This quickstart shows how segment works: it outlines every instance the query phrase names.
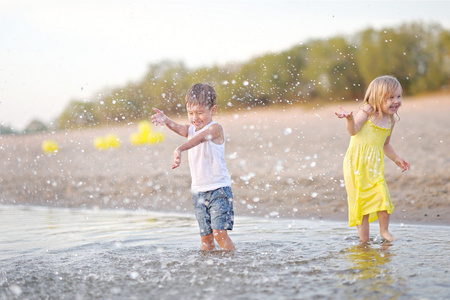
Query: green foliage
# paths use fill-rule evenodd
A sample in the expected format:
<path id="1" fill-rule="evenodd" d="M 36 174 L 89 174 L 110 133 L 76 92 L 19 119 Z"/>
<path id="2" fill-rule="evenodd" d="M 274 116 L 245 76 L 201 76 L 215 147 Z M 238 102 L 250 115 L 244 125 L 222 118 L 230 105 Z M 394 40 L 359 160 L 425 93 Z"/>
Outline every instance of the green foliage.
<path id="1" fill-rule="evenodd" d="M 99 113 L 108 114 L 109 110 L 100 109 L 100 103 L 97 103 L 85 101 L 72 101 L 67 107 L 57 120 L 56 124 L 58 128 L 63 129 L 67 129 L 88 126 L 97 125 L 101 123 Z"/>
<path id="2" fill-rule="evenodd" d="M 104 93 L 93 101 L 72 101 L 57 121 L 59 129 L 113 123 L 125 123 L 149 118 L 153 113 L 153 108 L 157 107 L 169 114 L 177 114 L 184 113 L 184 97 L 190 86 L 198 82 L 206 82 L 214 86 L 218 96 L 218 107 L 223 110 L 244 109 L 248 107 L 275 105 L 284 107 L 288 105 L 348 100 L 363 97 L 365 88 L 377 76 L 388 74 L 398 78 L 404 89 L 404 93 L 410 95 L 438 90 L 449 84 L 450 72 L 450 32 L 435 24 L 427 25 L 415 23 L 402 25 L 396 28 L 385 28 L 380 30 L 368 29 L 348 38 L 336 37 L 324 40 L 312 40 L 280 53 L 266 54 L 239 65 L 204 67 L 193 70 L 187 69 L 183 64 L 167 61 L 150 65 L 147 73 L 141 81 L 128 84 Z"/>
<path id="3" fill-rule="evenodd" d="M 406 94 L 414 94 L 437 90 L 446 84 L 450 74 L 449 70 L 441 67 L 445 58 L 445 49 L 447 46 L 447 58 L 448 56 L 448 45 L 446 46 L 440 38 L 440 35 L 445 32 L 440 26 L 434 25 L 427 26 L 414 23 L 416 24 L 403 25 L 397 28 L 388 28 L 377 31 L 369 29 L 361 33 L 359 37 L 359 50 L 356 57 L 357 62 L 366 87 L 374 77 L 383 74 L 389 74 L 398 78 Z"/>
<path id="4" fill-rule="evenodd" d="M 32 120 L 27 126 L 24 131 L 25 134 L 31 134 L 40 132 L 44 132 L 48 130 L 48 126 L 46 124 L 39 120 Z"/>
<path id="5" fill-rule="evenodd" d="M 17 132 L 10 126 L 2 124 L 0 124 L 0 135 L 10 135 L 17 134 Z"/>

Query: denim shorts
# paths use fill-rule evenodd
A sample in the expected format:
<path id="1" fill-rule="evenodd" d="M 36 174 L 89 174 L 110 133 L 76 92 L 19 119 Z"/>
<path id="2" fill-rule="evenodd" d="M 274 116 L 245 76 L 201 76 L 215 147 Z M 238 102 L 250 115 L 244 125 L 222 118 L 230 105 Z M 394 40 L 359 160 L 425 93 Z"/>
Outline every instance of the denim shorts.
<path id="1" fill-rule="evenodd" d="M 193 194 L 192 198 L 196 217 L 198 222 L 201 236 L 209 235 L 215 230 L 232 230 L 234 222 L 233 199 L 232 191 L 230 187 L 222 187 L 215 190 Z"/>

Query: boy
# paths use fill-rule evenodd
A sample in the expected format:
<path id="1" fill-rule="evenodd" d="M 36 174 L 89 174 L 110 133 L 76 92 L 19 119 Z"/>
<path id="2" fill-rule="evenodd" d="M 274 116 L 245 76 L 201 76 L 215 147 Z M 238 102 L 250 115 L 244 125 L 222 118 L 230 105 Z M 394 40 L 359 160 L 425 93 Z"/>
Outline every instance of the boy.
<path id="1" fill-rule="evenodd" d="M 199 83 L 192 86 L 188 91 L 185 99 L 185 103 L 191 125 L 185 125 L 179 124 L 170 119 L 161 111 L 155 108 L 156 113 L 151 118 L 155 125 L 166 125 L 169 129 L 182 136 L 189 139 L 174 150 L 173 170 L 181 164 L 181 153 L 187 150 L 192 181 L 191 189 L 193 194 L 193 201 L 195 213 L 200 229 L 202 251 L 215 249 L 214 238 L 223 250 L 234 250 L 235 246 L 227 234 L 227 230 L 232 230 L 234 222 L 233 199 L 231 188 L 231 179 L 226 167 L 224 154 L 225 138 L 222 126 L 211 119 L 217 113 L 216 94 L 212 86 Z"/>

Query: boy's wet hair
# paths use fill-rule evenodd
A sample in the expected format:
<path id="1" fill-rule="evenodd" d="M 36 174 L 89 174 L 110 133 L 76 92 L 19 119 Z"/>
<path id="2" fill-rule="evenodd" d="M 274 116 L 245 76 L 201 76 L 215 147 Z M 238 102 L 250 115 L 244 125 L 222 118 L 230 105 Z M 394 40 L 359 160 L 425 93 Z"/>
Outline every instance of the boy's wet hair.
<path id="1" fill-rule="evenodd" d="M 216 94 L 214 89 L 210 84 L 197 83 L 190 88 L 187 93 L 185 98 L 185 102 L 186 106 L 198 105 L 204 106 L 208 109 L 212 109 L 211 108 L 216 105 Z"/>

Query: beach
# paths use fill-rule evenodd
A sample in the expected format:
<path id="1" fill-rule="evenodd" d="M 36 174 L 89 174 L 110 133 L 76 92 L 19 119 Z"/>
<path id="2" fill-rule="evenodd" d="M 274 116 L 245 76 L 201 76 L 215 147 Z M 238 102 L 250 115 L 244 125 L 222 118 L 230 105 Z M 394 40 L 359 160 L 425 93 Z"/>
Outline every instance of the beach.
<path id="1" fill-rule="evenodd" d="M 193 212 L 189 190 L 190 180 L 187 153 L 183 153 L 181 166 L 172 171 L 173 150 L 185 140 L 165 128 L 153 128 L 165 135 L 164 141 L 158 144 L 135 146 L 130 143 L 130 135 L 137 131 L 137 122 L 117 127 L 103 127 L 28 135 L 0 136 L 0 204 L 109 209 L 119 208 L 171 212 Z M 347 222 L 347 201 L 343 180 L 342 161 L 351 138 L 345 129 L 345 121 L 334 116 L 337 105 L 300 107 L 296 106 L 243 109 L 231 113 L 221 109 L 214 119 L 223 125 L 226 136 L 226 154 L 227 166 L 232 178 L 235 215 L 252 216 L 274 218 L 294 218 L 314 220 L 333 220 Z M 411 163 L 411 170 L 404 173 L 389 159 L 385 157 L 385 176 L 395 208 L 390 222 L 410 224 L 450 225 L 450 172 L 448 168 L 450 164 L 450 93 L 440 93 L 431 95 L 404 98 L 391 140 L 396 152 Z M 114 134 L 122 141 L 119 149 L 97 150 L 93 144 L 94 138 Z M 40 145 L 47 138 L 58 142 L 59 150 L 56 154 L 44 154 Z M 358 110 L 359 102 L 342 102 L 346 110 Z M 188 118 L 181 116 L 176 120 L 185 123 Z"/>

